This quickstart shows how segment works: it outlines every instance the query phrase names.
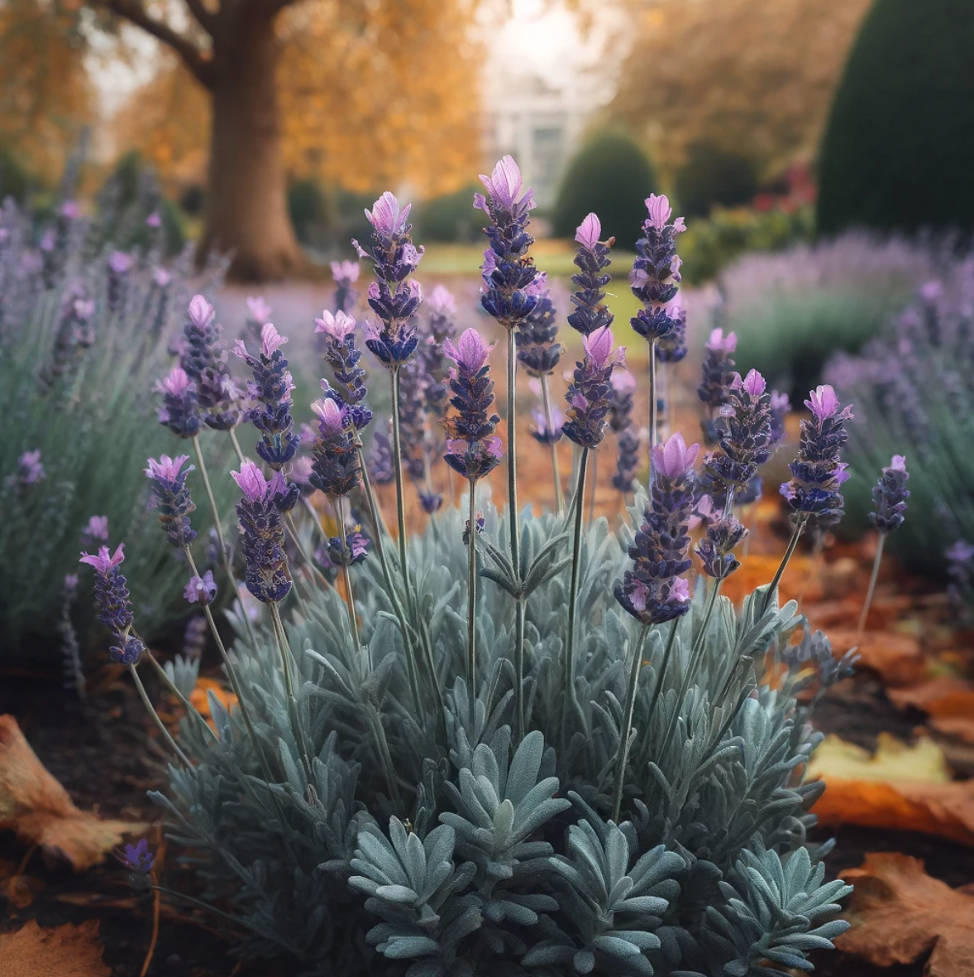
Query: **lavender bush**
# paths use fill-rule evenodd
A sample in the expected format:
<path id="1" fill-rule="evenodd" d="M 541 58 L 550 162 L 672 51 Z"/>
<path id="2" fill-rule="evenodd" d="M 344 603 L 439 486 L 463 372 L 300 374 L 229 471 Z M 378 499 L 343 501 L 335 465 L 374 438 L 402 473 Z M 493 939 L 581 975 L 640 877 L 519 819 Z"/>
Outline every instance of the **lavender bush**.
<path id="1" fill-rule="evenodd" d="M 161 540 L 147 529 L 145 479 L 133 461 L 165 450 L 170 438 L 151 423 L 156 404 L 152 386 L 167 359 L 166 342 L 183 316 L 188 295 L 188 257 L 167 268 L 154 250 L 142 255 L 95 247 L 91 239 L 102 232 L 91 228 L 74 201 L 62 201 L 51 224 L 44 226 L 8 201 L 0 211 L 0 404 L 12 426 L 0 452 L 0 495 L 5 514 L 0 527 L 0 545 L 9 556 L 0 572 L 0 642 L 6 655 L 28 648 L 35 658 L 59 635 L 63 642 L 89 644 L 88 601 L 77 601 L 73 576 L 78 548 L 127 539 L 130 546 L 134 602 L 149 633 L 171 623 L 178 604 L 173 598 L 184 571 Z"/>
<path id="2" fill-rule="evenodd" d="M 778 607 L 776 578 L 735 607 L 719 589 L 740 564 L 743 536 L 733 505 L 776 444 L 779 419 L 763 376 L 731 374 L 712 452 L 651 432 L 651 483 L 638 487 L 621 529 L 582 520 L 587 465 L 620 409 L 614 375 L 624 367 L 604 302 L 609 250 L 593 214 L 579 227 L 578 315 L 585 341 L 567 389 L 563 430 L 579 449 L 575 489 L 565 511 L 535 514 L 518 506 L 518 445 L 494 409 L 494 377 L 506 365 L 508 422 L 516 415 L 518 362 L 545 378 L 553 355 L 551 323 L 531 319 L 544 297 L 530 253 L 533 196 L 508 156 L 484 180 L 476 201 L 488 224 L 482 305 L 506 329 L 506 348 L 495 350 L 474 330 L 442 339 L 449 403 L 443 423 L 445 462 L 465 484 L 460 506 L 435 510 L 422 530 L 406 524 L 403 428 L 413 423 L 410 404 L 394 411 L 390 440 L 367 457 L 360 436 L 373 418 L 364 405 L 367 385 L 389 384 L 396 405 L 412 360 L 435 336 L 419 327 L 421 249 L 412 242 L 409 208 L 385 193 L 368 213 L 373 240 L 359 249 L 375 266 L 364 343 L 381 365 L 368 379 L 359 371 L 360 327 L 342 314 L 321 316 L 327 365 L 308 464 L 301 450 L 290 462 L 268 449 L 265 384 L 250 417 L 257 430 L 241 429 L 237 512 L 246 566 L 236 640 L 224 660 L 238 702 L 228 710 L 211 699 L 212 730 L 187 702 L 166 794 L 154 795 L 170 815 L 172 838 L 193 853 L 207 902 L 248 932 L 250 953 L 292 953 L 316 974 L 501 975 L 786 975 L 846 928 L 835 916 L 847 885 L 824 881 L 824 845 L 811 843 L 812 807 L 825 785 L 803 779 L 807 759 L 822 737 L 811 729 L 805 691 L 820 693 L 848 672 L 849 660 L 833 664 L 821 634 L 790 644 L 804 624 L 793 601 Z M 794 535 L 781 569 L 811 519 L 833 519 L 841 512 L 846 408 L 825 386 L 811 394 L 812 411 L 785 493 L 794 511 Z M 655 358 L 667 351 L 683 317 L 674 303 L 679 228 L 665 197 L 651 197 L 633 285 L 644 305 L 634 324 Z M 136 659 L 158 665 L 141 641 L 118 556 L 107 550 L 85 557 L 99 575 L 100 614 L 113 633 L 113 655 L 140 681 Z M 162 529 L 194 560 L 190 505 L 204 474 L 157 461 Z M 329 586 L 306 562 L 304 541 L 320 520 L 297 520 L 316 497 L 340 531 L 328 544 L 342 582 Z M 279 332 L 265 323 L 254 372 L 276 369 L 275 431 L 289 430 L 278 409 L 293 396 Z M 377 476 L 396 483 L 398 538 L 387 531 L 370 487 Z M 708 529 L 696 550 L 704 572 L 692 575 L 691 527 L 705 510 Z M 489 474 L 503 466 L 504 510 L 492 500 Z M 186 591 L 208 600 L 207 582 L 196 575 Z M 157 669 L 184 701 L 176 669 Z"/>
<path id="3" fill-rule="evenodd" d="M 885 331 L 863 349 L 861 356 L 836 356 L 830 363 L 826 375 L 843 396 L 857 401 L 857 418 L 851 429 L 850 449 L 854 475 L 848 484 L 852 526 L 867 526 L 867 514 L 878 505 L 873 499 L 874 483 L 881 469 L 892 467 L 891 457 L 902 453 L 910 463 L 910 516 L 890 539 L 889 547 L 914 567 L 951 573 L 956 588 L 965 592 L 968 573 L 974 566 L 963 549 L 974 541 L 974 460 L 969 449 L 974 430 L 974 262 L 968 261 L 921 285 L 911 306 L 890 321 Z M 882 532 L 895 513 L 882 513 L 883 525 L 873 522 Z M 887 496 L 897 488 L 891 484 L 886 489 Z"/>
<path id="4" fill-rule="evenodd" d="M 905 307 L 913 290 L 943 267 L 943 259 L 928 245 L 896 239 L 877 239 L 860 232 L 853 232 L 835 239 L 796 247 L 779 254 L 755 254 L 745 256 L 721 274 L 718 285 L 717 310 L 722 328 L 737 333 L 739 360 L 760 371 L 799 403 L 809 388 L 821 382 L 826 361 L 837 351 L 855 353 L 881 332 L 889 316 Z"/>

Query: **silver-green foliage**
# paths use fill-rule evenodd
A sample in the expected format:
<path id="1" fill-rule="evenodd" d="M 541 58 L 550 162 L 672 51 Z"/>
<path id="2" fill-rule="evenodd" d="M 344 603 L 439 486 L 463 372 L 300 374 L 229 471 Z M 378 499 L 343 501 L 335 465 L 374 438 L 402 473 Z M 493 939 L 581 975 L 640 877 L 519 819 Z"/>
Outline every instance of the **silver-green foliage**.
<path id="1" fill-rule="evenodd" d="M 611 586 L 625 568 L 628 532 L 614 533 L 599 519 L 583 539 L 575 712 L 562 696 L 568 574 L 560 563 L 568 548 L 560 517 L 523 515 L 527 569 L 540 554 L 550 571 L 527 599 L 525 687 L 529 730 L 519 742 L 512 737 L 513 603 L 503 587 L 481 576 L 478 618 L 479 669 L 472 690 L 462 677 L 466 658 L 466 592 L 462 510 L 451 510 L 408 542 L 414 591 L 405 610 L 413 638 L 431 651 L 444 710 L 412 702 L 399 627 L 374 555 L 354 569 L 352 582 L 363 625 L 363 651 L 351 647 L 343 599 L 332 589 L 294 601 L 287 629 L 295 665 L 299 730 L 291 722 L 277 646 L 264 628 L 255 647 L 240 633 L 233 655 L 260 743 L 258 757 L 237 711 L 227 712 L 214 699 L 215 741 L 187 720 L 181 741 L 199 765 L 172 772 L 169 796 L 155 795 L 170 812 L 175 840 L 195 850 L 209 897 L 227 896 L 256 953 L 292 952 L 318 974 L 407 974 L 411 977 L 472 977 L 476 975 L 766 975 L 807 968 L 806 951 L 826 946 L 847 924 L 831 919 L 849 888 L 839 881 L 822 885 L 821 847 L 807 843 L 821 784 L 804 782 L 801 772 L 819 739 L 793 695 L 797 675 L 773 689 L 759 681 L 801 619 L 760 588 L 738 609 L 721 597 L 704 634 L 704 583 L 700 582 L 688 615 L 647 633 L 616 604 Z M 611 821 L 629 654 L 641 646 L 643 655 L 620 824 Z M 484 541 L 506 539 L 504 521 L 488 505 Z M 676 631 L 667 669 L 660 670 L 672 626 Z"/>

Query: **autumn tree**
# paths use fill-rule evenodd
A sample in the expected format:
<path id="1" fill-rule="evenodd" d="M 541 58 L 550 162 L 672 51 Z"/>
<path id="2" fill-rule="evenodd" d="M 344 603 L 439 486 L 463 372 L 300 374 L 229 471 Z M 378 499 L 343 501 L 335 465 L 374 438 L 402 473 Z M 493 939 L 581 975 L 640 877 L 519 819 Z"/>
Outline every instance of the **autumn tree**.
<path id="1" fill-rule="evenodd" d="M 670 174 L 683 162 L 691 144 L 707 143 L 750 156 L 765 176 L 777 173 L 797 157 L 812 158 L 851 44 L 872 0 L 649 0 L 636 8 L 635 41 L 621 71 L 619 89 L 609 114 L 627 123 L 645 142 L 655 163 Z"/>

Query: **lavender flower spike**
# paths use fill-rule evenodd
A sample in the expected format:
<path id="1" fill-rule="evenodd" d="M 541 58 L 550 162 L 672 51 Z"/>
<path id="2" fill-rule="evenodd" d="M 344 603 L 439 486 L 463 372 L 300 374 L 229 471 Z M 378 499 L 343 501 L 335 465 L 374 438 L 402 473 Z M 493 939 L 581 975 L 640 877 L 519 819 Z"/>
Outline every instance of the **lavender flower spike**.
<path id="1" fill-rule="evenodd" d="M 309 477 L 311 484 L 333 498 L 346 496 L 359 484 L 361 473 L 357 450 L 358 443 L 352 428 L 349 410 L 336 397 L 325 397 L 313 402 L 312 408 L 318 417 L 318 429 L 312 450 L 313 454 L 312 471 Z"/>
<path id="2" fill-rule="evenodd" d="M 158 410 L 158 420 L 174 433 L 183 438 L 191 438 L 198 434 L 201 425 L 195 385 L 182 367 L 176 365 L 165 379 L 158 383 L 156 389 L 164 394 L 164 406 Z"/>
<path id="3" fill-rule="evenodd" d="M 337 395 L 341 404 L 349 408 L 351 420 L 357 431 L 362 432 L 372 420 L 372 413 L 364 404 L 366 370 L 359 365 L 361 351 L 356 345 L 355 334 L 356 320 L 340 310 L 334 314 L 324 309 L 321 317 L 315 319 L 317 334 L 323 337 L 324 358 L 332 369 Z"/>
<path id="4" fill-rule="evenodd" d="M 601 225 L 598 216 L 593 213 L 587 216 L 577 230 L 575 239 L 578 244 L 573 261 L 580 271 L 572 276 L 572 282 L 578 287 L 570 299 L 575 309 L 568 317 L 569 324 L 583 335 L 588 335 L 600 328 L 611 325 L 614 318 L 605 303 L 606 294 L 605 289 L 612 277 L 604 271 L 611 264 L 610 253 L 614 238 L 602 244 L 599 240 Z"/>
<path id="5" fill-rule="evenodd" d="M 906 466 L 906 458 L 901 455 L 895 455 L 872 490 L 874 509 L 869 515 L 870 522 L 884 535 L 896 530 L 903 524 L 910 491 L 905 487 L 909 476 Z"/>
<path id="6" fill-rule="evenodd" d="M 630 277 L 631 290 L 645 307 L 630 321 L 635 332 L 652 343 L 668 339 L 678 324 L 667 305 L 675 298 L 681 278 L 680 273 L 681 260 L 676 253 L 676 236 L 686 230 L 682 217 L 670 223 L 672 211 L 666 196 L 651 194 L 646 201 L 648 216 L 643 225 L 644 236 L 637 243 L 637 256 Z"/>
<path id="7" fill-rule="evenodd" d="M 134 621 L 126 579 L 119 568 L 124 559 L 124 544 L 119 544 L 113 555 L 105 545 L 94 555 L 83 552 L 79 561 L 93 567 L 96 571 L 95 594 L 99 620 L 110 630 L 117 644 L 110 648 L 109 655 L 114 662 L 133 665 L 138 663 L 144 649 L 143 641 L 132 631 Z"/>
<path id="8" fill-rule="evenodd" d="M 198 294 L 191 299 L 188 309 L 188 318 L 183 330 L 183 347 L 180 364 L 188 377 L 195 385 L 196 399 L 202 413 L 202 420 L 210 427 L 217 430 L 228 430 L 236 426 L 240 417 L 236 404 L 237 390 L 227 369 L 221 326 L 215 322 L 215 309 L 202 295 Z"/>
<path id="9" fill-rule="evenodd" d="M 285 599 L 292 586 L 285 548 L 285 534 L 278 500 L 285 500 L 289 493 L 283 475 L 278 471 L 268 482 L 254 462 L 244 461 L 239 472 L 230 472 L 245 497 L 236 506 L 243 542 L 243 551 L 246 564 L 245 580 L 248 591 L 262 603 L 275 603 Z"/>
<path id="10" fill-rule="evenodd" d="M 595 448 L 602 442 L 607 424 L 605 419 L 611 410 L 611 375 L 616 366 L 624 364 L 624 348 L 614 349 L 612 331 L 607 325 L 582 338 L 585 358 L 577 364 L 566 397 L 569 407 L 567 413 L 568 419 L 563 428 L 565 436 L 583 448 Z"/>
<path id="11" fill-rule="evenodd" d="M 155 503 L 159 510 L 158 518 L 171 544 L 179 549 L 191 544 L 197 535 L 190 525 L 189 515 L 196 507 L 191 498 L 189 490 L 185 483 L 188 473 L 195 470 L 195 466 L 183 467 L 189 459 L 186 454 L 172 458 L 163 454 L 160 459 L 148 459 L 148 468 L 142 470 L 152 483 Z"/>

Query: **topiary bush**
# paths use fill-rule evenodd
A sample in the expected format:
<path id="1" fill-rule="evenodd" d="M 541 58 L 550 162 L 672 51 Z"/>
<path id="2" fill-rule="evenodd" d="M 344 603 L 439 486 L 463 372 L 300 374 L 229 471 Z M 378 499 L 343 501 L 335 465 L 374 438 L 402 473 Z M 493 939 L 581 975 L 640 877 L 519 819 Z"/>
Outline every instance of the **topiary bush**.
<path id="1" fill-rule="evenodd" d="M 444 195 L 424 202 L 418 207 L 415 222 L 418 236 L 425 241 L 455 243 L 470 243 L 479 235 L 480 229 L 471 207 L 472 195 L 480 188 L 471 184 L 451 194 Z"/>
<path id="2" fill-rule="evenodd" d="M 742 206 L 752 200 L 758 190 L 757 169 L 752 159 L 708 142 L 695 142 L 687 149 L 687 157 L 675 174 L 674 190 L 681 210 L 689 217 L 708 216 L 715 205 L 726 207 Z"/>
<path id="3" fill-rule="evenodd" d="M 974 187 L 969 177 L 969 158 L 974 135 L 974 80 L 968 63 L 974 40 L 974 8 L 964 0 L 877 0 L 864 20 L 836 94 L 821 147 L 819 167 L 818 231 L 830 235 L 850 227 L 909 233 L 925 228 L 974 231 Z"/>
<path id="4" fill-rule="evenodd" d="M 728 974 L 785 977 L 847 927 L 834 916 L 850 887 L 824 878 L 824 846 L 811 841 L 812 807 L 825 785 L 804 780 L 808 758 L 821 738 L 808 721 L 812 701 L 849 670 L 850 655 L 836 661 L 821 633 L 792 643 L 803 623 L 793 602 L 778 606 L 777 575 L 736 607 L 719 592 L 746 532 L 733 514 L 733 495 L 769 457 L 777 438 L 770 393 L 759 374 L 728 375 L 713 448 L 697 471 L 698 450 L 677 434 L 652 448 L 649 490 L 638 489 L 617 530 L 603 517 L 585 528 L 586 466 L 609 426 L 611 377 L 624 368 L 605 301 L 612 252 L 593 213 L 577 229 L 572 324 L 584 340 L 565 398 L 565 423 L 545 422 L 579 447 L 577 489 L 567 511 L 536 513 L 518 501 L 517 426 L 507 431 L 505 513 L 492 506 L 489 477 L 502 458 L 488 345 L 473 328 L 455 337 L 443 294 L 423 335 L 414 316 L 424 295 L 412 276 L 423 255 L 411 240 L 408 208 L 387 192 L 369 210 L 372 238 L 357 244 L 374 269 L 365 345 L 383 372 L 367 377 L 356 323 L 343 313 L 324 313 L 316 324 L 328 369 L 307 456 L 295 428 L 286 339 L 266 323 L 256 352 L 236 346 L 252 373 L 252 430 L 239 438 L 264 464 L 240 456 L 238 519 L 253 614 L 236 615 L 237 639 L 223 658 L 237 700 L 227 709 L 211 698 L 212 728 L 185 699 L 186 676 L 162 672 L 185 706 L 167 793 L 153 795 L 168 811 L 172 840 L 188 849 L 209 903 L 249 933 L 249 953 L 292 953 L 311 974 L 427 977 Z M 517 370 L 551 381 L 561 355 L 554 313 L 532 318 L 546 295 L 529 253 L 532 197 L 511 157 L 504 157 L 475 201 L 489 223 L 481 305 L 507 332 L 507 418 L 517 417 Z M 676 241 L 684 226 L 664 197 L 652 196 L 630 286 L 642 307 L 632 324 L 653 355 L 678 341 Z M 406 517 L 403 432 L 418 431 L 415 398 L 400 403 L 404 370 L 415 363 L 426 376 L 424 401 L 442 420 L 444 461 L 469 487 L 461 508 L 432 506 L 422 530 Z M 811 517 L 828 526 L 841 515 L 841 450 L 848 411 L 820 387 L 788 494 L 794 517 L 794 546 Z M 92 557 L 102 615 L 116 642 L 112 653 L 139 681 L 139 660 L 152 662 L 126 606 L 120 556 L 107 549 Z M 169 472 L 156 479 L 166 533 L 185 540 L 197 480 Z M 367 388 L 385 383 L 393 395 L 392 445 L 367 463 L 359 440 L 372 421 Z M 323 494 L 339 536 L 320 540 L 332 569 L 328 579 L 306 573 L 308 544 L 322 533 L 315 493 Z M 165 399 L 173 429 L 201 416 L 200 389 L 184 385 Z M 395 482 L 397 535 L 386 532 L 370 488 L 373 480 Z M 186 336 L 205 359 L 210 307 L 194 297 Z M 709 525 L 695 550 L 704 572 L 688 578 L 693 513 Z M 134 882 L 145 886 L 151 860 L 145 845 L 128 856 Z M 313 518 L 297 526 L 303 497 Z"/>
<path id="5" fill-rule="evenodd" d="M 552 214 L 553 230 L 556 237 L 571 238 L 587 213 L 595 212 L 599 214 L 606 237 L 615 236 L 619 247 L 631 250 L 640 232 L 639 214 L 643 209 L 643 201 L 658 188 L 658 181 L 652 165 L 638 144 L 622 133 L 608 132 L 593 137 L 578 153 L 570 163 L 561 182 Z"/>
<path id="6" fill-rule="evenodd" d="M 849 233 L 833 241 L 799 245 L 779 254 L 748 254 L 725 270 L 719 278 L 720 308 L 724 327 L 738 335 L 739 361 L 752 365 L 781 389 L 790 391 L 794 403 L 802 403 L 806 391 L 820 382 L 828 359 L 837 351 L 856 352 L 883 330 L 890 316 L 905 307 L 917 285 L 933 275 L 949 258 L 928 247 L 901 240 L 882 240 L 859 233 Z"/>

